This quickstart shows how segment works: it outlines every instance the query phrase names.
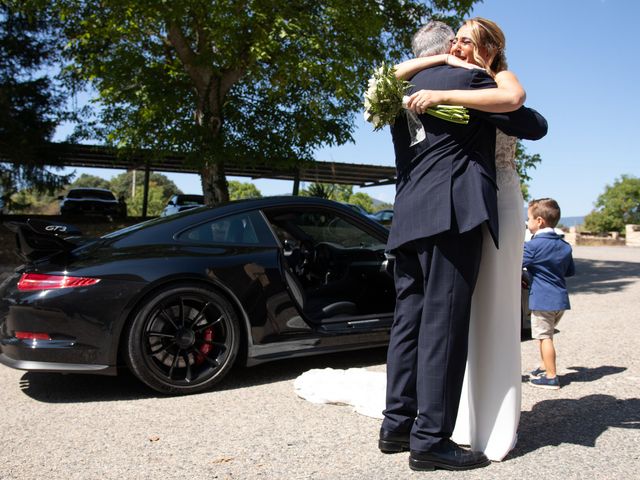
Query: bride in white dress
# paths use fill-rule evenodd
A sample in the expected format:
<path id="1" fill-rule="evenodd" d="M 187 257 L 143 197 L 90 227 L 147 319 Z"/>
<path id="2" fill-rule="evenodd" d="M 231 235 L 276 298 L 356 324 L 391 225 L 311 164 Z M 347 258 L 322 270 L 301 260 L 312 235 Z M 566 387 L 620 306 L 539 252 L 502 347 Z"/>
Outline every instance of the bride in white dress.
<path id="1" fill-rule="evenodd" d="M 521 405 L 520 294 L 522 255 L 524 239 L 523 200 L 514 161 L 516 144 L 516 139 L 497 131 L 496 158 L 500 236 L 500 250 L 496 248 L 485 230 L 481 266 L 472 302 L 467 365 L 456 425 L 452 438 L 457 443 L 471 446 L 472 450 L 483 451 L 488 458 L 495 461 L 502 460 L 515 445 Z"/>
<path id="2" fill-rule="evenodd" d="M 456 425 L 452 438 L 457 443 L 470 446 L 473 451 L 483 451 L 489 459 L 500 462 L 516 444 L 521 403 L 520 304 L 520 283 L 524 234 L 523 200 L 515 164 L 516 139 L 497 131 L 496 158 L 500 248 L 496 248 L 485 228 L 481 266 L 472 303 L 467 367 Z M 397 66 L 396 75 L 406 80 L 422 69 L 445 63 L 466 68 L 484 67 L 495 78 L 498 88 L 472 91 L 423 91 L 415 93 L 430 104 L 448 103 L 491 112 L 515 111 L 524 101 L 524 91 L 515 76 L 507 70 L 504 54 L 504 35 L 496 24 L 477 17 L 466 22 L 458 32 L 449 54 L 412 59 Z M 307 372 L 295 381 L 297 395 L 321 403 L 348 403 L 364 414 L 381 418 L 384 405 L 384 376 L 358 368 L 341 371 L 326 369 Z M 332 379 L 339 378 L 339 385 L 366 385 L 371 394 L 363 405 L 362 395 L 352 400 L 343 388 L 339 394 L 331 394 Z"/>

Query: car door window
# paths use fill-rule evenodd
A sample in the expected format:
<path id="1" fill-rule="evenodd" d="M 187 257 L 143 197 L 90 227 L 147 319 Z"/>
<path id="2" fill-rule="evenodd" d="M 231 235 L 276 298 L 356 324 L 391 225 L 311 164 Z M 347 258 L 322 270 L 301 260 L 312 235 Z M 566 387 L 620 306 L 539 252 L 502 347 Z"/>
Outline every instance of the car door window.
<path id="1" fill-rule="evenodd" d="M 179 240 L 203 243 L 222 243 L 252 245 L 263 243 L 267 243 L 270 236 L 267 228 L 264 224 L 262 217 L 254 212 L 248 212 L 240 214 L 226 217 L 214 220 L 210 222 L 198 225 L 183 232 L 178 235 Z"/>
<path id="2" fill-rule="evenodd" d="M 280 216 L 274 217 L 275 229 L 281 239 L 294 235 L 297 230 L 314 243 L 329 242 L 345 248 L 359 247 L 364 248 L 380 248 L 384 247 L 380 240 L 366 232 L 337 213 L 326 210 L 321 211 L 309 211 L 294 213 L 290 212 Z"/>

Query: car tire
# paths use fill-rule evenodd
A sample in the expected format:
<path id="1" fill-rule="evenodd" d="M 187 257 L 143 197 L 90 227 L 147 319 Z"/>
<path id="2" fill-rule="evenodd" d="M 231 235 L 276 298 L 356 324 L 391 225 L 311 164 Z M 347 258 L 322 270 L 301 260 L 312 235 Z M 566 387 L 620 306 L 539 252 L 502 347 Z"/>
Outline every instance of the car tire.
<path id="1" fill-rule="evenodd" d="M 228 300 L 215 291 L 198 285 L 175 285 L 157 292 L 147 299 L 137 312 L 125 332 L 125 359 L 128 366 L 137 378 L 156 391 L 167 394 L 190 394 L 207 390 L 222 379 L 231 369 L 236 359 L 241 341 L 241 331 L 235 311 Z"/>

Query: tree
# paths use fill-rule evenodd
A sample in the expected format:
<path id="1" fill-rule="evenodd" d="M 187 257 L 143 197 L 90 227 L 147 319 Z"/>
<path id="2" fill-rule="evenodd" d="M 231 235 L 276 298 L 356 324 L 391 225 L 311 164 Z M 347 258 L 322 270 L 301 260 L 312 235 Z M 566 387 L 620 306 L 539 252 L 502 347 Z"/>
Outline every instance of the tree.
<path id="1" fill-rule="evenodd" d="M 321 198 L 329 199 L 335 201 L 357 205 L 365 209 L 366 211 L 371 212 L 375 210 L 373 198 L 365 192 L 358 192 L 354 193 L 352 185 L 317 183 L 312 183 L 300 194 L 307 196 L 315 196 Z"/>
<path id="2" fill-rule="evenodd" d="M 516 168 L 520 181 L 521 190 L 524 200 L 530 200 L 530 197 L 528 189 L 528 182 L 532 179 L 529 174 L 529 170 L 537 168 L 537 164 L 541 163 L 541 158 L 539 154 L 530 155 L 526 153 L 526 149 L 523 144 L 522 140 L 518 139 L 516 145 L 516 152 L 515 156 Z"/>
<path id="3" fill-rule="evenodd" d="M 144 171 L 135 171 L 135 189 L 133 188 L 134 176 L 134 171 L 128 171 L 115 176 L 109 181 L 111 189 L 117 197 L 123 196 L 128 201 L 130 200 L 134 191 L 136 197 L 141 196 L 144 188 Z M 169 199 L 173 195 L 183 193 L 172 180 L 169 179 L 166 175 L 155 172 L 151 172 L 149 178 L 150 184 L 153 183 L 161 189 L 163 198 Z"/>
<path id="4" fill-rule="evenodd" d="M 363 192 L 357 192 L 352 194 L 349 199 L 349 203 L 357 205 L 363 208 L 368 212 L 372 212 L 374 210 L 373 205 L 373 200 L 371 196 Z"/>
<path id="5" fill-rule="evenodd" d="M 230 200 L 235 200 L 253 198 L 261 198 L 262 196 L 261 192 L 254 184 L 245 182 L 235 181 L 229 181 L 229 194 Z"/>
<path id="6" fill-rule="evenodd" d="M 599 196 L 595 204 L 596 208 L 585 217 L 584 226 L 585 230 L 599 233 L 606 232 L 615 231 L 623 233 L 625 229 L 625 224 L 640 224 L 640 178 L 628 175 L 622 175 L 620 178 L 615 180 L 613 185 L 607 185 L 604 193 Z"/>
<path id="7" fill-rule="evenodd" d="M 99 188 L 110 189 L 111 187 L 109 180 L 96 176 L 83 173 L 69 185 L 69 188 L 81 188 L 85 187 L 94 188 Z"/>
<path id="8" fill-rule="evenodd" d="M 111 189 L 118 199 L 124 199 L 127 205 L 127 214 L 130 216 L 142 216 L 142 211 L 144 184 L 144 172 L 137 171 L 135 177 L 135 189 L 133 188 L 134 180 L 134 171 L 128 171 L 120 174 L 112 178 L 109 183 Z M 152 172 L 149 177 L 148 211 L 148 215 L 153 216 L 159 215 L 172 195 L 183 193 L 176 185 L 173 181 L 163 174 Z"/>
<path id="9" fill-rule="evenodd" d="M 383 210 L 393 210 L 393 203 L 381 202 L 374 205 L 373 210 L 374 213 Z"/>
<path id="10" fill-rule="evenodd" d="M 336 201 L 346 203 L 348 203 L 350 198 L 353 193 L 353 186 L 351 185 L 322 183 L 318 182 L 314 182 L 309 184 L 307 188 L 301 191 L 301 195 L 306 196 L 312 196 Z"/>
<path id="11" fill-rule="evenodd" d="M 373 66 L 384 59 L 395 61 L 409 52 L 410 37 L 425 18 L 438 16 L 458 23 L 477 0 L 334 0 L 330 2 L 265 0 L 244 2 L 231 1 L 185 0 L 178 2 L 123 2 L 119 0 L 101 0 L 99 8 L 90 0 L 51 0 L 47 3 L 63 22 L 68 45 L 64 52 L 74 64 L 73 79 L 87 81 L 98 93 L 99 112 L 82 134 L 119 147 L 146 148 L 155 151 L 178 151 L 187 155 L 187 161 L 199 168 L 206 203 L 226 201 L 229 195 L 224 162 L 267 163 L 275 167 L 291 168 L 311 159 L 314 151 L 322 145 L 342 144 L 352 140 L 354 112 L 362 110 L 362 93 Z"/>
<path id="12" fill-rule="evenodd" d="M 62 167 L 51 166 L 46 169 L 45 164 L 53 162 L 40 147 L 51 138 L 60 117 L 62 98 L 59 88 L 44 71 L 56 61 L 60 45 L 55 34 L 55 23 L 44 12 L 29 14 L 21 10 L 22 2 L 7 0 L 0 3 L 0 153 L 0 168 L 0 194 L 5 204 L 10 204 L 12 195 L 20 189 L 51 194 L 70 181 L 73 175 L 61 175 L 54 173 Z"/>
<path id="13" fill-rule="evenodd" d="M 336 185 L 332 184 L 318 183 L 311 183 L 308 187 L 300 192 L 302 196 L 311 196 L 326 199 L 333 199 L 333 197 Z"/>
<path id="14" fill-rule="evenodd" d="M 167 204 L 169 197 L 166 195 L 163 187 L 155 182 L 150 180 L 149 185 L 147 211 L 147 216 L 158 216 Z M 143 199 L 142 190 L 140 187 L 139 193 L 134 197 L 125 197 L 125 201 L 127 206 L 127 215 L 131 217 L 138 217 L 142 216 L 143 210 Z"/>

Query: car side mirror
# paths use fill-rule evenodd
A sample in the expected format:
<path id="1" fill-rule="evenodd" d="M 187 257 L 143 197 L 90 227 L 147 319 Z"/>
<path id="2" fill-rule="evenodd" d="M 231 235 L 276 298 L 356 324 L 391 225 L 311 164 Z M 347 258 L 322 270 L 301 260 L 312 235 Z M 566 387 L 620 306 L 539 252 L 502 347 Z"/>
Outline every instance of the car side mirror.
<path id="1" fill-rule="evenodd" d="M 59 200 L 63 200 L 64 198 L 65 197 L 61 195 L 56 198 Z"/>
<path id="2" fill-rule="evenodd" d="M 175 206 L 175 203 L 173 201 L 169 201 L 168 204 L 168 206 Z"/>

